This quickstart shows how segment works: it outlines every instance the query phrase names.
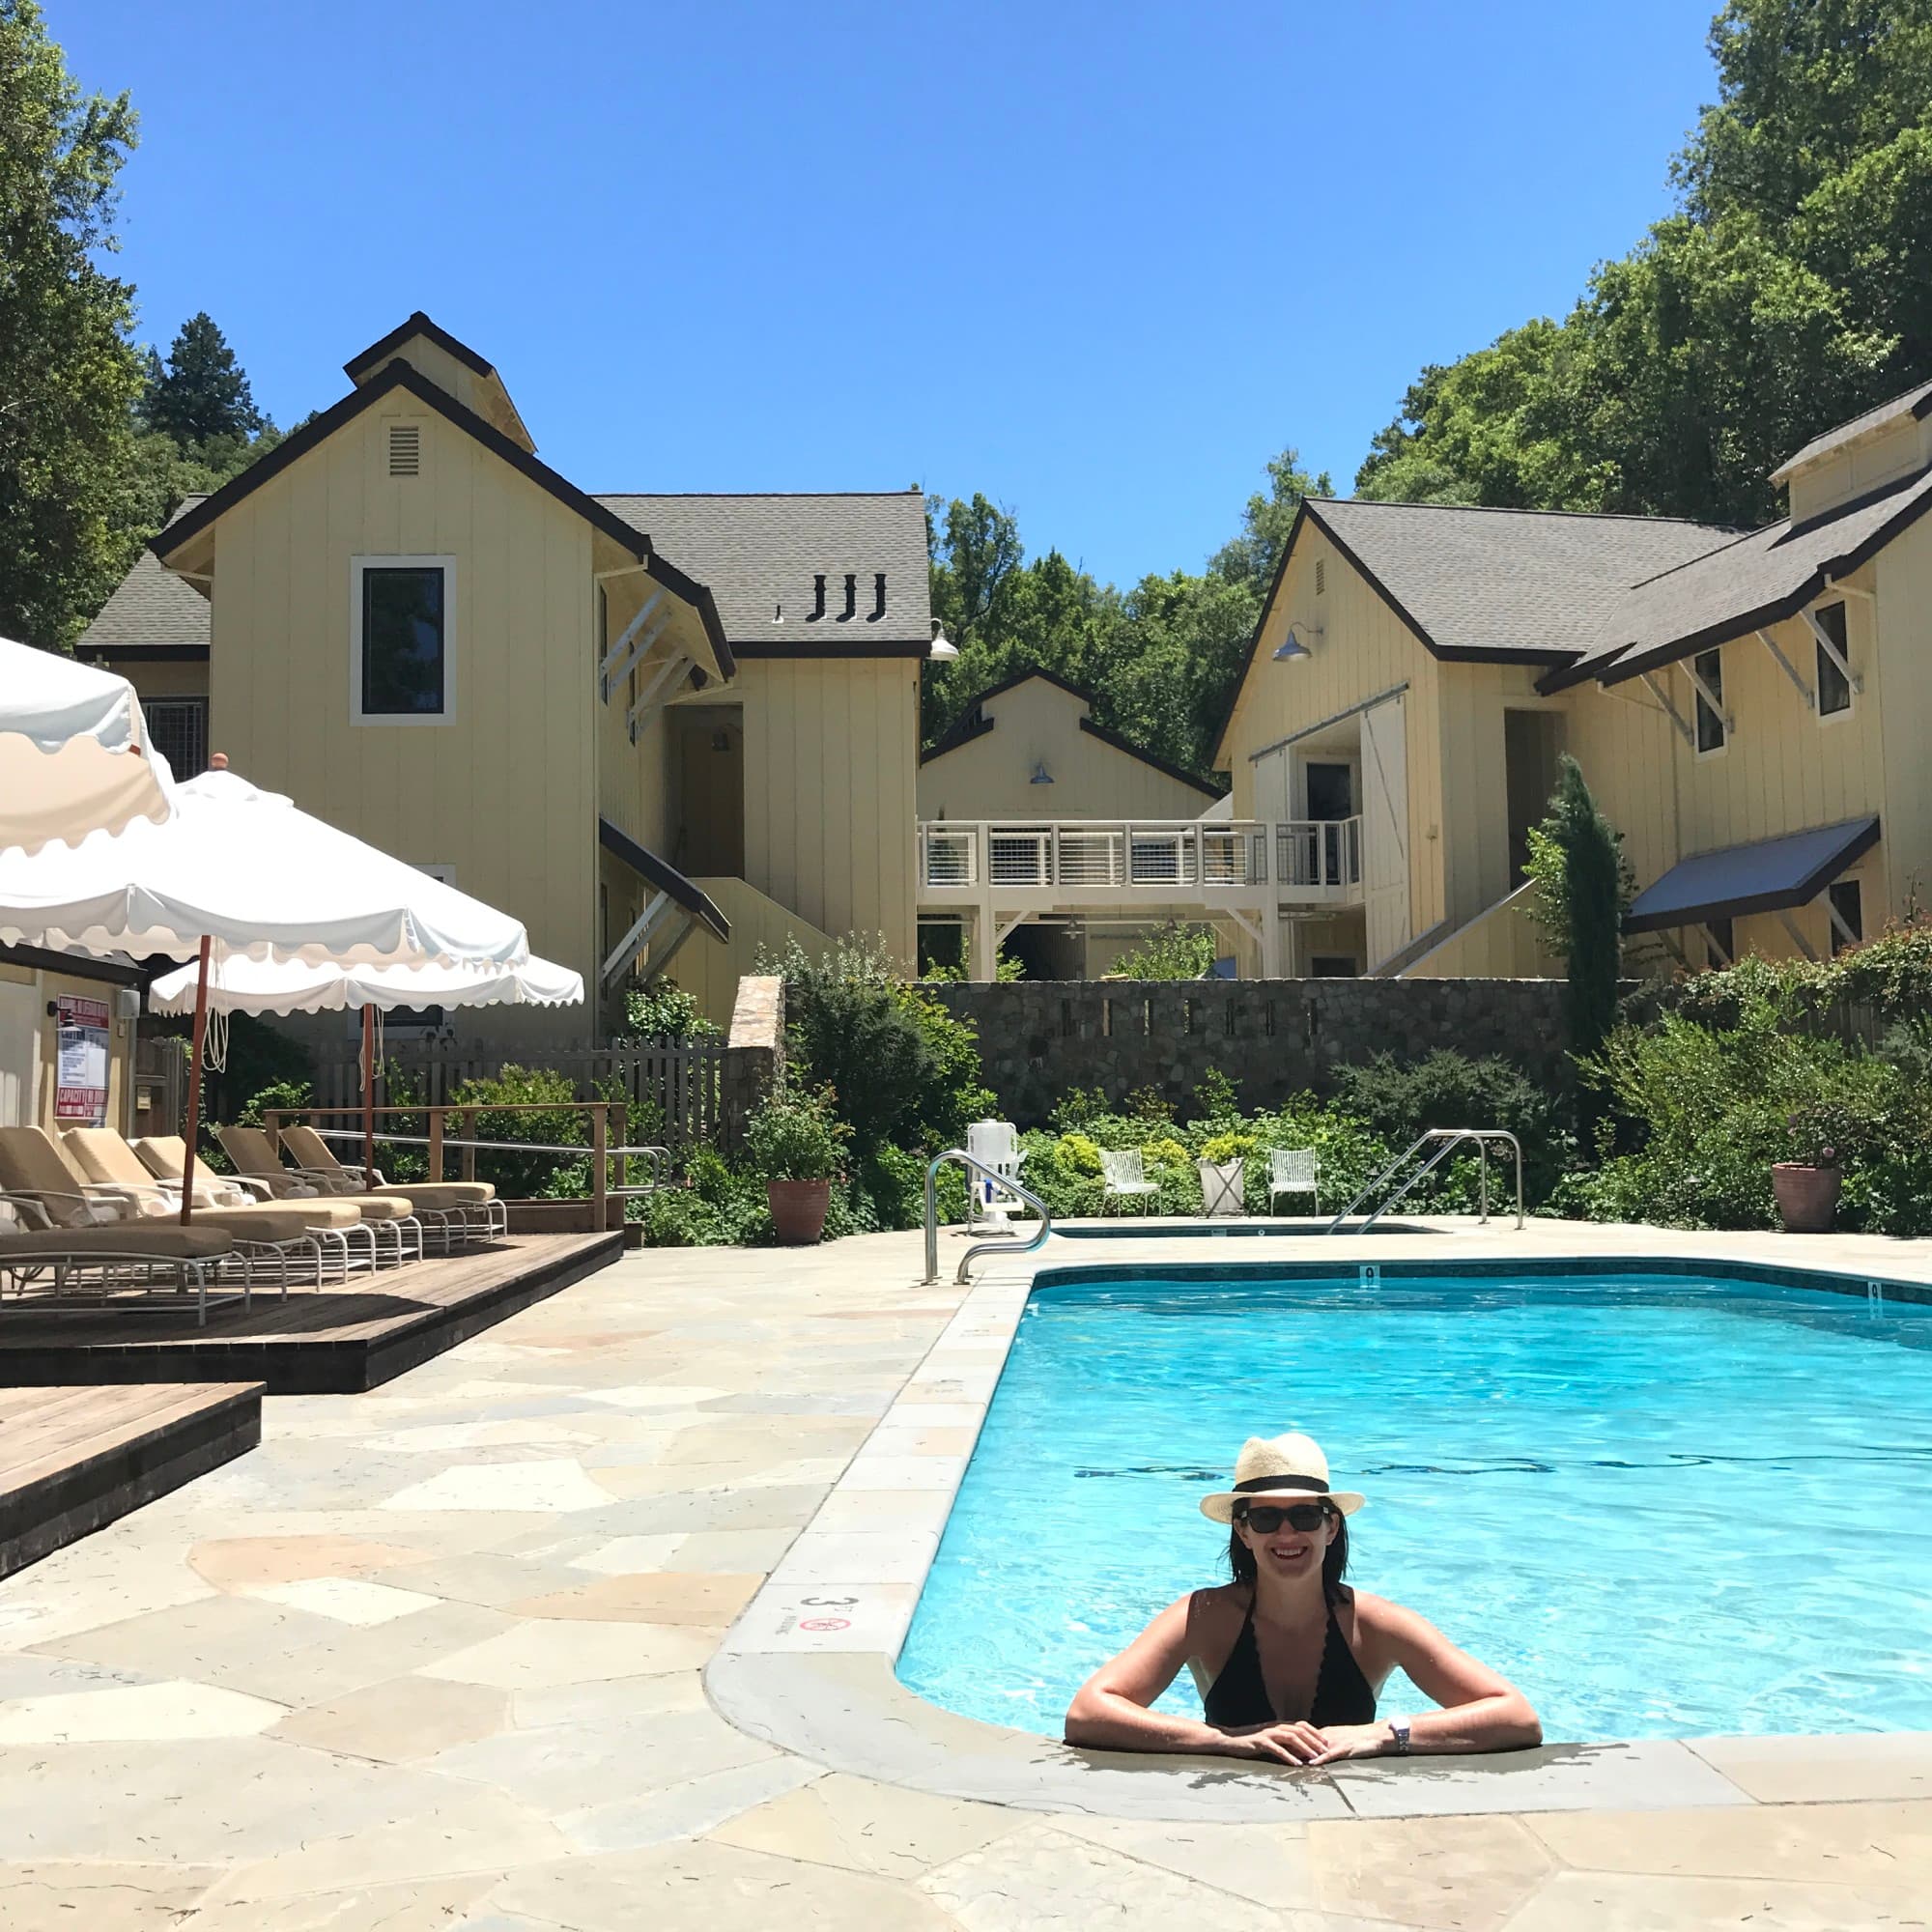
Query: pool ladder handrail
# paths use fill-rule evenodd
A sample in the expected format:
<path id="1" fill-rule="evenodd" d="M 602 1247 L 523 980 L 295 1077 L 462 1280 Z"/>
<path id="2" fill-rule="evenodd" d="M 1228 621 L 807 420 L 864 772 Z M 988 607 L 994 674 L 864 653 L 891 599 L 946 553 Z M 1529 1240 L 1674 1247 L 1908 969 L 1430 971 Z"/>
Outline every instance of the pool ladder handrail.
<path id="1" fill-rule="evenodd" d="M 925 1272 L 922 1285 L 935 1285 L 939 1278 L 937 1176 L 942 1165 L 955 1161 L 984 1180 L 991 1181 L 1031 1208 L 1038 1219 L 1038 1230 L 1023 1243 L 1015 1247 L 1003 1240 L 980 1241 L 969 1246 L 961 1257 L 954 1281 L 961 1286 L 968 1284 L 970 1264 L 979 1256 L 995 1252 L 1013 1255 L 1032 1253 L 1042 1247 L 1053 1230 L 1050 1210 L 1040 1198 L 1012 1176 L 1002 1174 L 963 1150 L 953 1148 L 935 1156 L 927 1166 L 925 1183 Z"/>
<path id="2" fill-rule="evenodd" d="M 1480 1222 L 1489 1220 L 1489 1144 L 1506 1142 L 1514 1158 L 1516 1189 L 1516 1229 L 1523 1227 L 1522 1156 L 1519 1139 L 1507 1129 L 1435 1128 L 1424 1132 L 1362 1188 L 1329 1223 L 1323 1233 L 1333 1236 L 1363 1202 L 1390 1181 L 1431 1143 L 1438 1143 L 1434 1152 L 1416 1166 L 1353 1233 L 1366 1234 L 1381 1216 L 1397 1206 L 1458 1147 L 1470 1141 L 1477 1145 L 1480 1160 Z"/>

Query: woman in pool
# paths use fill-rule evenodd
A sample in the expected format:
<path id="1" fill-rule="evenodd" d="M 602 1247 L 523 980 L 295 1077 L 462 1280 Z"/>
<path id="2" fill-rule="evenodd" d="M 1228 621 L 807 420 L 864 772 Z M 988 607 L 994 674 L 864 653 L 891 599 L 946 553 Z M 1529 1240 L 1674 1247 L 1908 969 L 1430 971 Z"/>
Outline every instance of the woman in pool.
<path id="1" fill-rule="evenodd" d="M 1324 1453 L 1304 1434 L 1269 1439 L 1250 1438 L 1239 1453 L 1233 1489 L 1202 1499 L 1202 1514 L 1231 1526 L 1232 1583 L 1194 1591 L 1164 1609 L 1129 1647 L 1094 1673 L 1074 1697 L 1065 1724 L 1069 1745 L 1124 1750 L 1212 1753 L 1306 1765 L 1366 1756 L 1492 1751 L 1540 1743 L 1541 1725 L 1527 1699 L 1500 1675 L 1462 1652 L 1422 1617 L 1387 1600 L 1345 1586 L 1349 1517 L 1364 1505 L 1362 1494 L 1331 1491 Z M 1378 1720 L 1377 1693 L 1398 1666 L 1442 1709 Z M 1203 1694 L 1205 1722 L 1150 1709 L 1185 1664 Z"/>

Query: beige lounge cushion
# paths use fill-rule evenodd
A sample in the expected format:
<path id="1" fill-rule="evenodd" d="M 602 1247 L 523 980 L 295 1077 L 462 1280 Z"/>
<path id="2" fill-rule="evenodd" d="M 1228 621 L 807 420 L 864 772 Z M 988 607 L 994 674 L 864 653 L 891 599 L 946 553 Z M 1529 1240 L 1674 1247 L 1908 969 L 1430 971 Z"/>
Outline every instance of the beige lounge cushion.
<path id="1" fill-rule="evenodd" d="M 477 1182 L 440 1182 L 401 1183 L 374 1190 L 380 1195 L 396 1199 L 409 1199 L 416 1208 L 435 1211 L 483 1206 L 494 1198 L 494 1187 L 489 1183 Z"/>
<path id="2" fill-rule="evenodd" d="M 228 1203 L 234 1205 L 258 1205 L 262 1200 L 262 1189 L 246 1184 L 247 1171 L 242 1169 L 242 1178 L 218 1175 L 198 1155 L 194 1164 L 195 1184 L 194 1197 L 197 1207 L 213 1207 Z M 130 1144 L 136 1155 L 156 1179 L 179 1186 L 182 1178 L 185 1146 L 180 1135 L 140 1138 Z"/>
<path id="3" fill-rule="evenodd" d="M 324 1218 L 313 1210 L 335 1204 L 296 1203 L 263 1204 L 242 1208 L 195 1208 L 189 1225 L 222 1232 L 236 1239 L 271 1243 L 300 1241 L 317 1230 L 340 1232 L 359 1224 L 359 1215 L 351 1208 L 344 1218 Z"/>
<path id="4" fill-rule="evenodd" d="M 92 1202 L 86 1197 L 85 1177 L 45 1131 L 37 1126 L 0 1126 L 0 1191 L 27 1197 L 41 1204 L 53 1221 L 64 1227 L 84 1228 L 95 1224 L 102 1215 L 132 1219 L 131 1213 L 110 1202 Z"/>
<path id="5" fill-rule="evenodd" d="M 150 1224 L 139 1227 L 104 1227 L 82 1231 L 30 1231 L 23 1233 L 0 1232 L 0 1260 L 48 1258 L 64 1254 L 126 1254 L 187 1260 L 213 1259 L 232 1252 L 232 1236 L 218 1230 Z"/>

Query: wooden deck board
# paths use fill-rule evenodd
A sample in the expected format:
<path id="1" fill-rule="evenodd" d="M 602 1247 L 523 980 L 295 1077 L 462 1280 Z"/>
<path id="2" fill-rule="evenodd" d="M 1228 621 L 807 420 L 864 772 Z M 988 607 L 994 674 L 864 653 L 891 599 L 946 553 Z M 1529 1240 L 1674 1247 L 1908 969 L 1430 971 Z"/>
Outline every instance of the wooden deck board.
<path id="1" fill-rule="evenodd" d="M 259 1382 L 164 1383 L 0 1389 L 0 1577 L 4 1577 L 255 1446 L 260 1441 L 262 1386 Z"/>
<path id="2" fill-rule="evenodd" d="M 272 1393 L 357 1392 L 373 1387 L 616 1260 L 623 1250 L 621 1232 L 592 1235 L 510 1236 L 483 1250 L 355 1278 L 349 1289 L 258 1291 L 248 1311 L 233 1304 L 211 1310 L 206 1326 L 195 1327 L 191 1313 L 148 1306 L 102 1312 L 60 1311 L 50 1300 L 0 1302 L 0 1385 L 260 1380 Z"/>

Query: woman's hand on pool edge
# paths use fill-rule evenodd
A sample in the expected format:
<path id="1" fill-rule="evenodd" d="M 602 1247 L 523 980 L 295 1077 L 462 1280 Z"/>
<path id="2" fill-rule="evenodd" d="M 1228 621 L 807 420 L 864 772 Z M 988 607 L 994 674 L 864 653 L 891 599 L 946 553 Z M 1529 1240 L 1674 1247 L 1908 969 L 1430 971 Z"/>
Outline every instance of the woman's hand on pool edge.
<path id="1" fill-rule="evenodd" d="M 1393 1736 L 1389 1722 L 1378 1720 L 1365 1724 L 1325 1726 L 1317 1730 L 1316 1734 L 1322 1744 L 1317 1754 L 1305 1761 L 1312 1766 L 1347 1759 L 1378 1756 L 1389 1753 L 1393 1747 Z"/>
<path id="2" fill-rule="evenodd" d="M 1305 1720 L 1291 1722 L 1278 1721 L 1211 1735 L 1219 1741 L 1207 1744 L 1206 1750 L 1220 1754 L 1255 1757 L 1298 1768 L 1322 1761 L 1330 1737 L 1347 1727 L 1333 1727 L 1329 1732 Z"/>

